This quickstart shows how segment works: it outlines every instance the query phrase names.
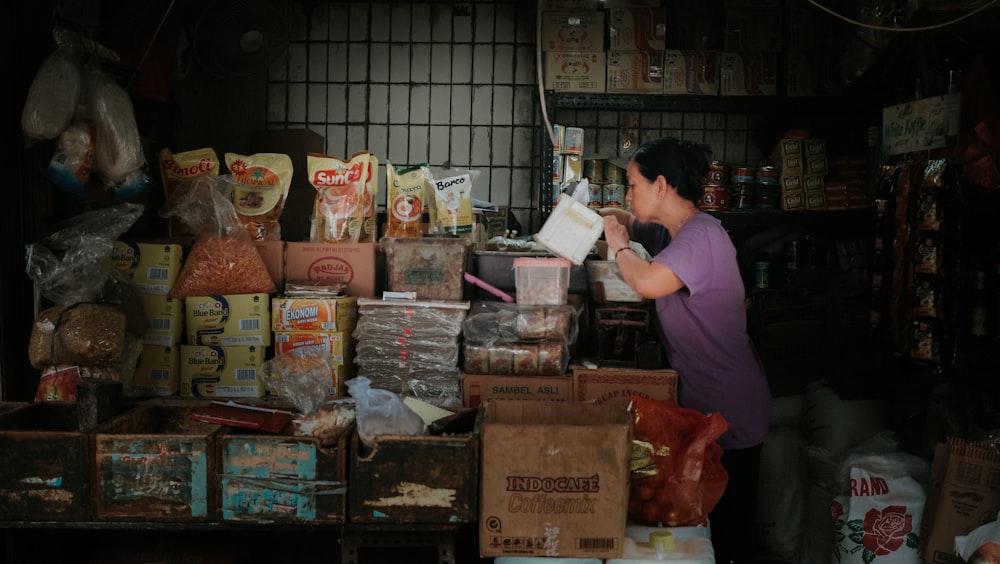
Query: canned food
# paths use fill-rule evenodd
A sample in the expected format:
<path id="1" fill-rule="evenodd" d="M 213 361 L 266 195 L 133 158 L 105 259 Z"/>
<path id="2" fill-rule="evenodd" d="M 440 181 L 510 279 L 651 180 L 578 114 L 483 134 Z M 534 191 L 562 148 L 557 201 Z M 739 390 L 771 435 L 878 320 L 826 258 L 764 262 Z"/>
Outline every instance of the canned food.
<path id="1" fill-rule="evenodd" d="M 605 167 L 606 184 L 624 184 L 624 170 L 617 166 L 609 163 Z"/>
<path id="2" fill-rule="evenodd" d="M 755 209 L 775 209 L 778 203 L 780 192 L 777 186 L 765 185 L 758 184 L 756 193 L 755 194 Z"/>
<path id="3" fill-rule="evenodd" d="M 769 263 L 765 261 L 759 261 L 755 263 L 755 279 L 754 286 L 759 289 L 765 289 L 769 287 Z"/>
<path id="4" fill-rule="evenodd" d="M 778 184 L 778 172 L 772 167 L 765 167 L 757 170 L 757 181 L 759 184 L 776 185 Z"/>
<path id="5" fill-rule="evenodd" d="M 599 184 L 605 182 L 605 161 L 602 159 L 589 159 L 584 161 L 584 177 L 588 178 L 590 182 Z"/>
<path id="6" fill-rule="evenodd" d="M 598 209 L 604 207 L 604 187 L 599 184 L 594 184 L 592 183 L 588 185 L 589 196 L 588 203 L 588 207 L 595 209 Z"/>
<path id="7" fill-rule="evenodd" d="M 730 209 L 728 187 L 720 185 L 709 185 L 707 184 L 702 186 L 702 195 L 698 204 L 699 209 L 706 211 L 726 211 Z"/>
<path id="8" fill-rule="evenodd" d="M 738 167 L 733 170 L 732 177 L 732 182 L 743 182 L 752 183 L 756 181 L 756 170 L 749 167 Z"/>
<path id="9" fill-rule="evenodd" d="M 726 168 L 724 164 L 718 161 L 713 161 L 709 166 L 706 176 L 705 183 L 713 185 L 723 185 L 727 183 L 727 179 Z"/>
<path id="10" fill-rule="evenodd" d="M 622 207 L 624 199 L 624 187 L 620 184 L 613 184 L 609 183 L 604 185 L 603 194 L 603 206 L 610 208 L 617 208 Z"/>

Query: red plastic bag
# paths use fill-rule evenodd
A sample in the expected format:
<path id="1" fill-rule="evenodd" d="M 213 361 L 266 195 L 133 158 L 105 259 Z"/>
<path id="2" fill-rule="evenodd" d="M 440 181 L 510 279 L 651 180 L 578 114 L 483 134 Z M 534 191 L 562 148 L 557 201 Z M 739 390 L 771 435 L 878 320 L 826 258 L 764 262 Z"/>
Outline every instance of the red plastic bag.
<path id="1" fill-rule="evenodd" d="M 633 435 L 634 444 L 633 469 L 629 501 L 629 519 L 637 523 L 660 524 L 670 527 L 702 525 L 722 495 L 728 482 L 728 475 L 721 463 L 722 450 L 716 441 L 728 428 L 728 424 L 719 412 L 707 416 L 699 411 L 679 406 L 676 402 L 656 400 L 634 395 L 632 401 Z"/>

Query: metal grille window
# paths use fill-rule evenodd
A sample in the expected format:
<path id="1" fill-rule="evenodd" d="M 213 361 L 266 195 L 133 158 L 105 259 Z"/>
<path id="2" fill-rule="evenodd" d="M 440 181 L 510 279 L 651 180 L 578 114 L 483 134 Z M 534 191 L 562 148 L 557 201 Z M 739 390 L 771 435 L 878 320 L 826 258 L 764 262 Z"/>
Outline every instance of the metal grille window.
<path id="1" fill-rule="evenodd" d="M 363 150 L 372 151 L 380 160 L 398 166 L 421 164 L 479 170 L 473 197 L 509 207 L 526 232 L 536 232 L 545 218 L 542 121 L 536 81 L 535 26 L 537 3 L 527 0 L 475 0 L 470 2 L 397 0 L 382 2 L 308 2 L 306 37 L 291 42 L 284 56 L 272 63 L 267 77 L 267 129 L 308 128 L 324 136 L 327 154 L 344 158 Z M 753 114 L 708 113 L 653 110 L 627 111 L 592 108 L 564 108 L 554 112 L 553 122 L 585 128 L 585 157 L 627 156 L 631 149 L 622 142 L 637 143 L 667 134 L 708 143 L 715 151 L 714 158 L 732 163 L 753 163 L 760 159 L 747 140 L 755 123 Z M 384 205 L 385 175 L 381 174 L 379 191 Z"/>

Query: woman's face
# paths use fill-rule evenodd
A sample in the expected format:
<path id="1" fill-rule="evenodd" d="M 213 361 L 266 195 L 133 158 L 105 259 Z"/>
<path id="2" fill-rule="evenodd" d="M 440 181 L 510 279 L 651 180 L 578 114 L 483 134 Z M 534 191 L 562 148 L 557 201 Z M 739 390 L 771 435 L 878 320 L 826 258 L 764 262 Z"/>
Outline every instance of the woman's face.
<path id="1" fill-rule="evenodd" d="M 638 165 L 634 161 L 630 161 L 626 171 L 627 191 L 625 199 L 631 208 L 633 215 L 640 221 L 649 221 L 653 213 L 658 200 L 656 183 L 648 180 L 640 173 Z"/>

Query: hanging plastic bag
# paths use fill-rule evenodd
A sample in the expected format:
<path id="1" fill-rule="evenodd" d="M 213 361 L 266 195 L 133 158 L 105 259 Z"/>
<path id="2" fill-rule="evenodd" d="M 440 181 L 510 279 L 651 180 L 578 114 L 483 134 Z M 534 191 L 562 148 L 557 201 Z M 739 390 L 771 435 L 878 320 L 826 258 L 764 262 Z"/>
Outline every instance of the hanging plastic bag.
<path id="1" fill-rule="evenodd" d="M 633 470 L 629 501 L 629 518 L 637 523 L 662 524 L 669 527 L 702 525 L 722 495 L 728 482 L 728 475 L 721 463 L 722 450 L 716 441 L 728 428 L 728 424 L 719 412 L 707 416 L 696 410 L 679 406 L 676 402 L 655 400 L 633 394 L 631 399 L 633 418 Z"/>
<path id="2" fill-rule="evenodd" d="M 160 216 L 166 218 L 177 217 L 198 236 L 169 294 L 172 298 L 232 294 L 273 293 L 277 289 L 260 254 L 241 223 L 231 200 L 232 189 L 228 175 L 202 176 L 192 179 L 190 189 L 177 190 L 160 211 Z"/>
<path id="3" fill-rule="evenodd" d="M 22 112 L 21 123 L 23 133 L 29 141 L 54 139 L 70 125 L 80 102 L 82 78 L 80 64 L 75 49 L 68 44 L 62 46 L 47 56 L 37 71 L 28 92 Z"/>
<path id="4" fill-rule="evenodd" d="M 86 198 L 86 189 L 91 177 L 95 148 L 95 129 L 91 123 L 84 121 L 77 121 L 65 129 L 59 136 L 57 150 L 51 159 L 46 169 L 46 175 L 53 184 L 62 189 L 74 203 L 82 203 Z"/>
<path id="5" fill-rule="evenodd" d="M 117 200 L 131 197 L 145 190 L 150 182 L 147 165 L 131 99 L 125 90 L 97 65 L 91 65 L 84 70 L 84 92 L 85 116 L 93 123 L 95 134 L 94 157 L 94 169 L 101 177 L 107 187 L 115 190 Z"/>
<path id="6" fill-rule="evenodd" d="M 403 402 L 399 395 L 389 390 L 372 388 L 370 379 L 364 376 L 357 376 L 347 382 L 348 392 L 356 401 L 356 419 L 359 436 L 365 447 L 372 448 L 376 437 L 383 434 L 402 435 L 426 435 L 426 427 L 421 417 Z"/>

